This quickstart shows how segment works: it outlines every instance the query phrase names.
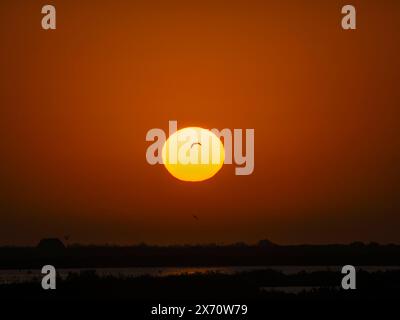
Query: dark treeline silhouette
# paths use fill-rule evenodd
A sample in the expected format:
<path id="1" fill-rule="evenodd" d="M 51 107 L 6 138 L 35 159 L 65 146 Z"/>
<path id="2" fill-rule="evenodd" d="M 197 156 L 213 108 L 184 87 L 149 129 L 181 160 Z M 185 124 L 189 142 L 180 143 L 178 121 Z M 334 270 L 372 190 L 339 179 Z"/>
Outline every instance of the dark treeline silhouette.
<path id="1" fill-rule="evenodd" d="M 346 245 L 341 244 L 323 245 L 278 245 L 267 240 L 263 240 L 254 245 L 239 243 L 228 245 L 190 245 L 158 246 L 142 244 L 131 246 L 95 246 L 73 245 L 65 246 L 59 239 L 44 239 L 35 247 L 0 247 L 0 269 L 12 269 L 39 268 L 48 263 L 62 268 L 129 267 L 164 266 L 247 266 L 290 265 L 343 265 L 347 264 L 360 265 L 400 265 L 400 246 L 392 244 L 386 245 L 380 245 L 376 243 L 365 244 L 358 242 Z"/>

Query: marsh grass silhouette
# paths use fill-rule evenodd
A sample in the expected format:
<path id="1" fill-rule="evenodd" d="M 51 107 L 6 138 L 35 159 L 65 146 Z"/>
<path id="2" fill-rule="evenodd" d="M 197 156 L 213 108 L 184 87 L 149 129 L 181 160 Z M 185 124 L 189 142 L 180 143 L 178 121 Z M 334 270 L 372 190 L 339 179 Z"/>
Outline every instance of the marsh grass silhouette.
<path id="1" fill-rule="evenodd" d="M 340 286 L 343 275 L 338 271 L 301 272 L 294 274 L 285 274 L 268 268 L 268 266 L 341 266 L 349 264 L 357 266 L 400 266 L 400 246 L 394 245 L 365 244 L 360 242 L 347 245 L 306 245 L 284 246 L 278 245 L 268 240 L 264 240 L 253 246 L 242 242 L 230 245 L 203 245 L 151 246 L 144 244 L 133 246 L 91 246 L 73 245 L 65 246 L 53 239 L 42 243 L 37 247 L 0 247 L 0 269 L 41 269 L 42 265 L 51 264 L 57 268 L 72 268 L 167 267 L 264 266 L 262 270 L 228 274 L 212 272 L 163 276 L 141 276 L 137 277 L 117 276 L 100 276 L 94 271 L 75 272 L 69 274 L 66 278 L 57 280 L 57 289 L 45 291 L 41 287 L 39 278 L 23 283 L 0 284 L 0 298 L 4 299 L 55 300 L 73 299 L 84 300 L 88 299 L 171 300 L 221 299 L 226 300 L 262 300 L 267 299 L 288 300 L 339 299 L 346 300 L 369 299 L 400 299 L 400 270 L 369 273 L 360 269 L 357 273 L 357 290 L 341 290 Z M 315 288 L 293 293 L 279 291 L 279 287 Z"/>
<path id="2" fill-rule="evenodd" d="M 53 291 L 46 291 L 41 289 L 40 282 L 35 280 L 25 283 L 0 285 L 0 298 L 5 299 L 62 300 L 69 299 L 84 300 L 89 299 L 158 300 L 177 300 L 182 301 L 212 299 L 223 300 L 283 300 L 310 300 L 319 299 L 326 300 L 399 299 L 400 281 L 400 271 L 371 272 L 359 271 L 357 275 L 357 290 L 344 290 L 339 287 L 343 276 L 338 272 L 327 271 L 321 272 L 303 272 L 287 275 L 277 271 L 267 269 L 228 275 L 215 272 L 156 277 L 149 276 L 131 277 L 99 276 L 93 271 L 86 271 L 76 274 L 69 274 L 66 279 L 57 279 L 57 289 Z M 317 287 L 313 289 L 301 291 L 296 294 L 288 292 L 279 292 L 280 287 Z M 272 290 L 260 290 L 267 287 Z"/>

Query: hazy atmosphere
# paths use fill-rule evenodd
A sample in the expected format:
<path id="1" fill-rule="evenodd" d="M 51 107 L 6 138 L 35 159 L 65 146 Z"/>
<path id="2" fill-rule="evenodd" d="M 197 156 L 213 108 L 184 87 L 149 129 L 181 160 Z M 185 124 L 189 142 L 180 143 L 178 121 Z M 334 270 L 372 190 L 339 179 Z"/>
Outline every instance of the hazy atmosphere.
<path id="1" fill-rule="evenodd" d="M 353 1 L 359 18 L 357 31 L 345 32 L 340 28 L 340 5 L 331 1 L 236 1 L 227 6 L 225 1 L 157 2 L 157 6 L 147 1 L 95 1 L 51 1 L 57 8 L 57 30 L 45 33 L 40 27 L 42 1 L 20 1 L 2 0 L 1 4 L 0 97 L 0 245 L 36 245 L 41 238 L 69 236 L 70 243 L 119 244 L 149 243 L 159 244 L 255 242 L 266 237 L 280 244 L 301 243 L 400 242 L 400 125 L 400 72 L 400 1 Z M 252 175 L 235 176 L 234 165 L 225 165 L 211 180 L 187 184 L 172 177 L 162 165 L 151 165 L 146 162 L 146 132 L 154 127 L 168 130 L 168 120 L 177 120 L 179 128 L 187 127 L 255 129 L 255 168 Z"/>

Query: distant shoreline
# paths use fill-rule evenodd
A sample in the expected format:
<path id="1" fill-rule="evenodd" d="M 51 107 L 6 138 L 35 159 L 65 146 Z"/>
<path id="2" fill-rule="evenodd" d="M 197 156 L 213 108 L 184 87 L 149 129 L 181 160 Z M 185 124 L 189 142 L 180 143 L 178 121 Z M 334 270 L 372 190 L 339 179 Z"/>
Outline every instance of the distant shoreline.
<path id="1" fill-rule="evenodd" d="M 115 246 L 65 246 L 60 242 L 54 242 L 50 241 L 41 246 L 35 247 L 0 247 L 0 269 L 38 269 L 47 264 L 51 264 L 59 268 L 118 268 L 141 267 L 205 267 L 256 266 L 334 266 L 350 264 L 357 266 L 400 266 L 400 245 L 385 245 L 373 244 L 367 245 L 360 243 L 345 245 L 310 245 L 282 246 L 269 243 L 262 245 L 232 245 L 220 246 L 216 245 L 202 246 L 166 246 L 168 247 L 142 245 L 125 247 Z"/>
<path id="2" fill-rule="evenodd" d="M 195 267 L 144 267 L 100 268 L 93 267 L 83 268 L 71 268 L 65 269 L 61 268 L 57 269 L 57 276 L 64 279 L 73 274 L 76 275 L 89 272 L 94 273 L 99 277 L 113 277 L 132 278 L 144 276 L 157 277 L 180 276 L 187 275 L 216 273 L 226 275 L 233 275 L 242 273 L 261 272 L 265 272 L 269 271 L 281 273 L 287 276 L 293 275 L 304 272 L 308 273 L 321 272 L 329 272 L 340 273 L 343 266 L 335 266 L 235 266 Z M 15 283 L 32 281 L 36 278 L 42 277 L 41 269 L 0 269 L 0 284 L 9 283 Z M 370 273 L 375 272 L 380 272 L 395 271 L 400 272 L 400 265 L 398 266 L 355 266 L 356 270 Z"/>

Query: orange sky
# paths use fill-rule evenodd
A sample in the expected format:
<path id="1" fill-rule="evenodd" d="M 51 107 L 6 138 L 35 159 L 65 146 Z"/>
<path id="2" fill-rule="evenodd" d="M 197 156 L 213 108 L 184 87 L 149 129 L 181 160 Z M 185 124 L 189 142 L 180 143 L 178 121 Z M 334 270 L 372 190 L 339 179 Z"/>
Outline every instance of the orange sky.
<path id="1" fill-rule="evenodd" d="M 71 242 L 94 243 L 180 243 L 254 241 L 267 237 L 278 243 L 316 243 L 362 241 L 399 242 L 400 216 L 400 104 L 400 1 L 351 1 L 357 8 L 357 31 L 343 31 L 340 26 L 342 1 L 123 1 L 50 1 L 57 7 L 57 31 L 43 31 L 40 26 L 42 1 L 3 0 L 1 4 L 0 95 L 0 244 L 34 244 L 42 237 L 71 235 Z M 234 176 L 234 165 L 226 166 L 212 179 L 203 183 L 189 184 L 173 179 L 161 165 L 151 166 L 146 163 L 146 132 L 152 128 L 168 129 L 168 120 L 177 120 L 179 128 L 190 126 L 209 128 L 255 128 L 255 170 L 252 176 Z"/>

